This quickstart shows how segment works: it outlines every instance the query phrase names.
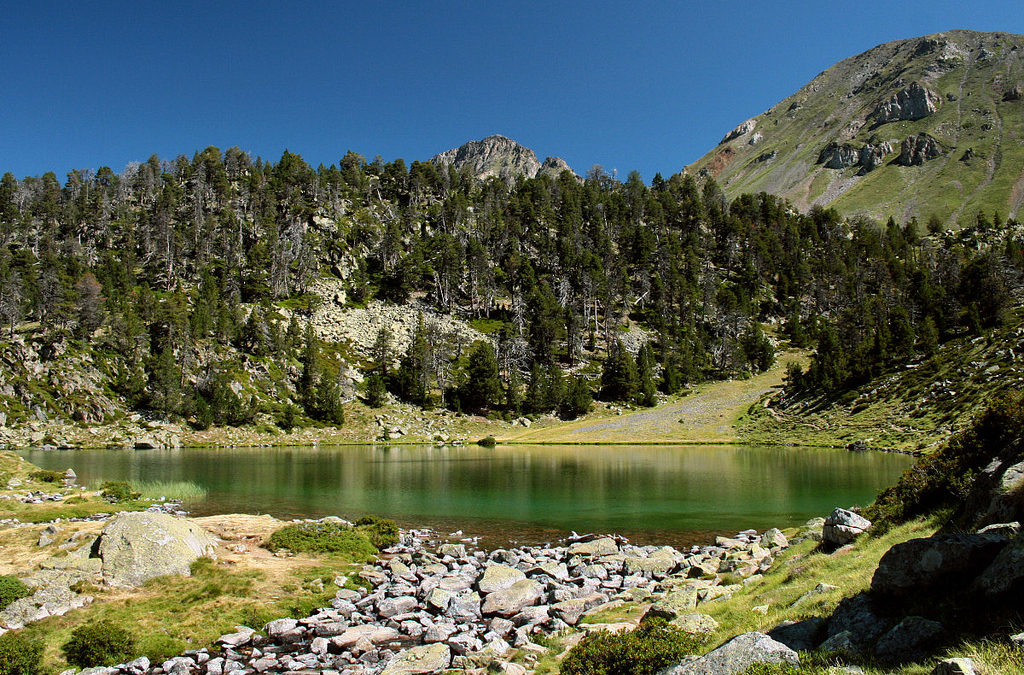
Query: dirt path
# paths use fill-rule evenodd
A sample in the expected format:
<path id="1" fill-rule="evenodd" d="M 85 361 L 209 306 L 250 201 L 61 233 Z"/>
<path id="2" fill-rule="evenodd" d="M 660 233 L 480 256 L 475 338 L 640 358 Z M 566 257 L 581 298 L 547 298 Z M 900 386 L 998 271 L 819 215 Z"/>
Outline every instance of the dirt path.
<path id="1" fill-rule="evenodd" d="M 735 427 L 736 420 L 764 394 L 782 385 L 786 361 L 801 361 L 801 355 L 788 353 L 781 355 L 773 369 L 748 380 L 721 381 L 702 385 L 690 394 L 657 407 L 619 415 L 592 417 L 581 421 L 539 429 L 531 429 L 505 436 L 498 440 L 519 443 L 668 443 L 735 442 L 738 438 Z"/>

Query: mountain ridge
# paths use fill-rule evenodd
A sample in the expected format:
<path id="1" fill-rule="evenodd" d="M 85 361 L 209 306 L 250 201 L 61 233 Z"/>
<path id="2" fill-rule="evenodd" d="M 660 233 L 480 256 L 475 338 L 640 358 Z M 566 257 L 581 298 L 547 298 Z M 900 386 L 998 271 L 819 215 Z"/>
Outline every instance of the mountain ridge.
<path id="1" fill-rule="evenodd" d="M 765 191 L 790 199 L 797 207 L 829 206 L 879 219 L 893 216 L 897 221 L 936 218 L 950 225 L 974 222 L 978 212 L 1014 217 L 1024 205 L 1024 104 L 1020 103 L 1024 74 L 1024 35 L 955 30 L 882 44 L 836 63 L 770 109 L 737 125 L 720 143 L 686 169 L 700 178 L 714 177 L 730 198 L 745 192 Z"/>

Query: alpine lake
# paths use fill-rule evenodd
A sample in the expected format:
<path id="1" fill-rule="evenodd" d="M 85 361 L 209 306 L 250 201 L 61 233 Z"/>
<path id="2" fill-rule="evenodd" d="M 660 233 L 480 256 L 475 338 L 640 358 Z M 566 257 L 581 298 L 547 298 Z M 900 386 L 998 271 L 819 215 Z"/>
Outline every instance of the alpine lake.
<path id="1" fill-rule="evenodd" d="M 206 489 L 206 498 L 186 506 L 193 516 L 226 513 L 268 514 L 284 519 L 335 516 L 352 519 L 368 514 L 391 518 L 406 528 L 430 527 L 453 540 L 468 539 L 485 548 L 558 541 L 572 531 L 622 534 L 636 544 L 690 545 L 746 529 L 795 526 L 838 507 L 867 506 L 880 489 L 892 484 L 914 458 L 905 455 L 832 449 L 730 445 L 701 446 L 611 445 L 461 447 L 395 446 L 192 448 L 177 450 L 24 450 L 19 454 L 45 470 L 74 469 L 80 484 L 97 488 L 102 481 L 190 481 Z"/>

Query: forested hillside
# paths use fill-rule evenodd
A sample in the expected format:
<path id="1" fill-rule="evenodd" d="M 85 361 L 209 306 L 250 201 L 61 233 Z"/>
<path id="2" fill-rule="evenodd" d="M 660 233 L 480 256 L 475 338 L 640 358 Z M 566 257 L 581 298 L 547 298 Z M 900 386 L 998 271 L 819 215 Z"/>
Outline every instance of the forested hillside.
<path id="1" fill-rule="evenodd" d="M 199 429 L 212 424 L 342 424 L 347 400 L 379 406 L 393 397 L 422 406 L 516 415 L 557 411 L 569 418 L 589 409 L 591 396 L 646 405 L 702 379 L 741 376 L 771 366 L 780 340 L 817 349 L 808 373 L 794 374 L 805 388 L 833 391 L 864 381 L 896 362 L 932 353 L 944 340 L 997 327 L 1019 291 L 1024 263 L 1024 232 L 1018 223 L 986 220 L 957 234 L 928 233 L 917 221 L 878 223 L 816 207 L 806 214 L 770 194 L 742 195 L 730 203 L 712 179 L 700 186 L 684 173 L 644 183 L 635 171 L 622 183 L 595 166 L 583 181 L 569 171 L 532 178 L 476 180 L 467 172 L 426 162 L 368 161 L 350 152 L 336 165 L 314 168 L 287 150 L 276 163 L 253 158 L 241 150 L 209 148 L 192 156 L 130 165 L 119 174 L 108 168 L 18 179 L 7 172 L 0 182 L 0 410 L 9 426 L 33 418 L 104 422 L 135 412 L 187 421 Z M 420 316 L 411 322 L 381 326 L 370 348 L 332 333 L 310 319 L 397 305 Z M 438 318 L 452 315 L 482 338 L 473 343 Z"/>

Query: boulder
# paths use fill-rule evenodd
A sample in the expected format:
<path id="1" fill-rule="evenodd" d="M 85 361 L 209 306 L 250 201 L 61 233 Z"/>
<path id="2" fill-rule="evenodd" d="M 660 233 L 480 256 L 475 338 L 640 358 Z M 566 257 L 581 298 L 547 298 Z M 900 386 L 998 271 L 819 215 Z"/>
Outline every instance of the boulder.
<path id="1" fill-rule="evenodd" d="M 976 591 L 980 591 L 986 598 L 995 599 L 1005 599 L 1014 595 L 1024 592 L 1024 539 L 1018 538 L 1010 545 L 1004 547 L 978 577 L 974 581 L 973 587 Z"/>
<path id="2" fill-rule="evenodd" d="M 536 581 L 525 579 L 515 583 L 509 588 L 489 594 L 485 597 L 481 611 L 485 615 L 497 615 L 509 617 L 520 612 L 523 608 L 537 604 L 543 595 L 543 586 Z"/>
<path id="3" fill-rule="evenodd" d="M 882 557 L 872 579 L 871 588 L 873 593 L 889 596 L 904 595 L 918 591 L 952 584 L 956 587 L 966 584 L 988 566 L 1007 543 L 1007 539 L 997 534 L 939 534 L 926 538 L 912 539 L 891 547 Z"/>
<path id="4" fill-rule="evenodd" d="M 111 586 L 137 586 L 151 578 L 171 574 L 190 575 L 190 564 L 200 557 L 213 555 L 217 543 L 207 532 L 189 520 L 157 512 L 123 512 L 116 515 L 104 528 L 99 538 L 98 547 L 104 581 Z"/>
<path id="5" fill-rule="evenodd" d="M 875 648 L 875 656 L 883 663 L 909 662 L 919 660 L 928 655 L 939 643 L 944 634 L 944 629 L 941 623 L 920 617 L 912 616 L 904 619 L 879 639 Z"/>
<path id="6" fill-rule="evenodd" d="M 714 632 L 718 628 L 719 624 L 711 617 L 705 614 L 699 613 L 686 613 L 675 618 L 670 623 L 687 633 L 696 634 L 706 634 Z"/>
<path id="7" fill-rule="evenodd" d="M 690 610 L 696 608 L 699 590 L 695 587 L 686 587 L 669 593 L 651 606 L 647 613 L 648 616 L 664 618 L 671 621 Z"/>
<path id="8" fill-rule="evenodd" d="M 931 671 L 930 675 L 977 675 L 978 671 L 974 667 L 972 660 L 968 658 L 951 658 L 940 661 Z"/>
<path id="9" fill-rule="evenodd" d="M 613 555 L 618 553 L 618 546 L 612 537 L 603 537 L 589 541 L 573 543 L 569 547 L 569 552 L 570 556 L 574 555 L 587 556 L 594 556 Z"/>
<path id="10" fill-rule="evenodd" d="M 526 578 L 526 575 L 521 571 L 512 567 L 502 564 L 494 564 L 487 566 L 477 583 L 479 591 L 484 594 L 491 593 L 509 588 L 517 582 Z"/>
<path id="11" fill-rule="evenodd" d="M 786 645 L 796 651 L 811 651 L 818 647 L 825 636 L 827 628 L 827 621 L 819 617 L 813 617 L 797 622 L 789 621 L 781 623 L 767 633 L 771 638 Z"/>
<path id="12" fill-rule="evenodd" d="M 832 638 L 841 633 L 848 632 L 853 636 L 855 641 L 859 644 L 872 642 L 885 632 L 888 624 L 878 616 L 871 599 L 864 595 L 858 595 L 851 598 L 842 599 L 828 621 L 827 636 Z"/>
<path id="13" fill-rule="evenodd" d="M 442 643 L 435 643 L 411 648 L 399 653 L 384 668 L 381 675 L 421 675 L 444 671 L 450 666 L 452 657 L 450 648 Z"/>
<path id="14" fill-rule="evenodd" d="M 334 646 L 344 651 L 353 647 L 360 641 L 365 640 L 372 644 L 380 644 L 389 642 L 399 639 L 400 635 L 398 631 L 389 627 L 367 624 L 350 628 L 340 635 L 334 637 L 331 641 Z"/>
<path id="15" fill-rule="evenodd" d="M 859 515 L 846 509 L 836 508 L 825 520 L 822 532 L 823 539 L 826 543 L 836 546 L 842 546 L 850 542 L 865 531 L 871 526 L 871 522 Z"/>
<path id="16" fill-rule="evenodd" d="M 786 664 L 799 667 L 799 657 L 795 651 L 762 633 L 752 632 L 737 636 L 704 656 L 692 661 L 661 671 L 660 675 L 736 675 L 759 663 L 774 664 Z"/>

